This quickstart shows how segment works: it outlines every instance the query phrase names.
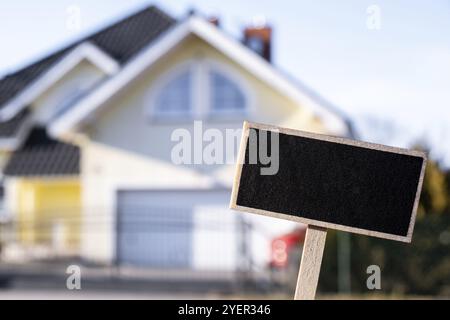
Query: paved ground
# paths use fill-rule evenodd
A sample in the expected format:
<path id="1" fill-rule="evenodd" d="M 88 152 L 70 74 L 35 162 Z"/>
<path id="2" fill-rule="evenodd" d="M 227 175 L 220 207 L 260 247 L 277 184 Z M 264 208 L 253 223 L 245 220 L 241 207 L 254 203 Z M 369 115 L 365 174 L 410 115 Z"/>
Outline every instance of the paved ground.
<path id="1" fill-rule="evenodd" d="M 174 300 L 197 299 L 227 299 L 231 296 L 223 295 L 219 295 L 207 294 L 203 295 L 199 294 L 185 294 L 140 292 L 104 291 L 88 290 L 70 291 L 45 289 L 41 290 L 19 289 L 12 289 L 8 290 L 0 290 L 0 300 L 34 300 L 38 299 L 53 300 L 76 300 L 80 299 L 95 300 L 99 299 L 114 300 L 134 300 L 163 299 Z"/>
<path id="2" fill-rule="evenodd" d="M 250 281 L 243 274 L 229 273 L 217 273 L 194 272 L 187 270 L 166 270 L 123 268 L 114 268 L 86 266 L 81 266 L 81 290 L 68 290 L 66 283 L 69 275 L 65 272 L 69 263 L 32 263 L 16 265 L 7 264 L 0 264 L 0 299 L 212 299 L 223 298 L 223 299 L 252 297 L 257 298 L 264 298 L 268 292 L 268 281 L 264 275 Z"/>

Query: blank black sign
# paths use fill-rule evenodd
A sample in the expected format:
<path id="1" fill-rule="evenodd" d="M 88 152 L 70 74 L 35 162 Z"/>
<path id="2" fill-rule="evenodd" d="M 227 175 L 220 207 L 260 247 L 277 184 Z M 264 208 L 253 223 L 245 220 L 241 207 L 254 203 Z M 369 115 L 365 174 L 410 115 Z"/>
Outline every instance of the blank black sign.
<path id="1" fill-rule="evenodd" d="M 261 175 L 260 169 L 267 166 L 260 163 L 249 164 L 249 139 L 245 145 L 245 162 L 240 169 L 239 185 L 235 201 L 236 209 L 246 211 L 245 208 L 252 208 L 255 213 L 259 210 L 266 213 L 271 212 L 321 222 L 318 226 L 322 226 L 409 242 L 411 237 L 408 233 L 413 214 L 422 168 L 425 160 L 424 156 L 372 149 L 369 144 L 357 142 L 353 145 L 283 133 L 279 133 L 279 169 L 275 175 Z M 252 129 L 259 138 L 261 129 Z"/>

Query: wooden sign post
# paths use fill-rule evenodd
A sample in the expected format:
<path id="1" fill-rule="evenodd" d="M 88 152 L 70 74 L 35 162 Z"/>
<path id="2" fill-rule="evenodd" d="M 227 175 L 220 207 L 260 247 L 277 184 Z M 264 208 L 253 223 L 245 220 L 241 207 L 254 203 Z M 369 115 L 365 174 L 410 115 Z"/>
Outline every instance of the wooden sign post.
<path id="1" fill-rule="evenodd" d="M 300 267 L 294 299 L 299 300 L 314 300 L 318 282 L 323 253 L 327 232 L 326 228 L 317 227 L 309 225 L 307 229 Z"/>
<path id="2" fill-rule="evenodd" d="M 230 204 L 231 209 L 300 222 L 308 225 L 294 299 L 314 299 L 319 277 L 322 258 L 326 238 L 327 228 L 404 242 L 411 242 L 415 220 L 426 163 L 426 156 L 423 152 L 398 148 L 266 125 L 244 122 L 243 132 Z"/>

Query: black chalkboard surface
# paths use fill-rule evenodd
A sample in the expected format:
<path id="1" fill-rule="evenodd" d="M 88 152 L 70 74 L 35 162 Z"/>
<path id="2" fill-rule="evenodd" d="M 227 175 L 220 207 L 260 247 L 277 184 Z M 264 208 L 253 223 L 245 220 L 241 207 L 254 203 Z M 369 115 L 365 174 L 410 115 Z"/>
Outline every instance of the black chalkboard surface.
<path id="1" fill-rule="evenodd" d="M 407 242 L 411 241 L 426 159 L 425 153 L 363 142 L 252 123 L 245 123 L 231 202 L 232 209 L 277 217 L 318 226 Z M 271 163 L 259 155 L 261 150 L 271 159 Z M 267 174 L 262 174 L 262 170 L 271 166 L 273 170 Z"/>

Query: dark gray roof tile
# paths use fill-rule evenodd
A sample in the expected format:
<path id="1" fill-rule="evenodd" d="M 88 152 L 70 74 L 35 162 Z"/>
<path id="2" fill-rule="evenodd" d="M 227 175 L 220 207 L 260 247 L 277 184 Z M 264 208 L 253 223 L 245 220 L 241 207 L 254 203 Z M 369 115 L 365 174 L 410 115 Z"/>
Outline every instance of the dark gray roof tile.
<path id="1" fill-rule="evenodd" d="M 12 154 L 4 169 L 4 174 L 8 176 L 19 176 L 78 175 L 80 171 L 80 151 L 78 147 L 74 145 L 61 142 L 53 139 L 48 136 L 45 128 L 41 127 L 34 127 L 31 131 L 27 139 L 21 149 Z"/>

